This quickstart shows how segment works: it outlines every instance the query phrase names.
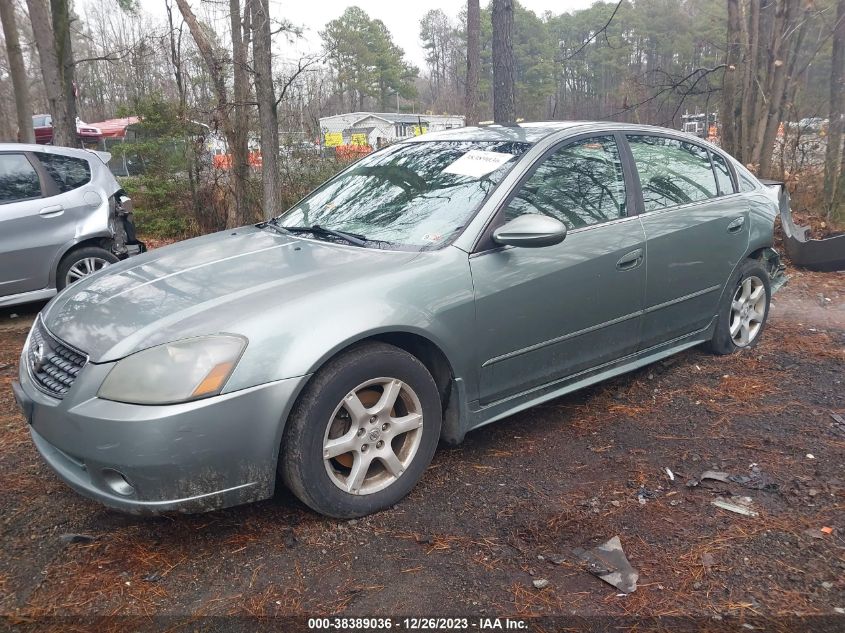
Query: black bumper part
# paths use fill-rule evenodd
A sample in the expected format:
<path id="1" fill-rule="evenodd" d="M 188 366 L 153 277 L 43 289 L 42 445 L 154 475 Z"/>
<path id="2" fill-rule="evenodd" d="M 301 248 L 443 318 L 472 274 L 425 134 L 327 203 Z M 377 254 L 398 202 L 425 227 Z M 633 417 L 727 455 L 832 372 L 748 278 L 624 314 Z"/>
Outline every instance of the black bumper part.
<path id="1" fill-rule="evenodd" d="M 812 270 L 825 272 L 845 270 L 845 233 L 819 240 L 806 237 L 810 227 L 796 225 L 791 214 L 788 192 L 782 182 L 780 188 L 779 205 L 781 223 L 784 235 L 784 248 L 789 258 L 795 265 Z"/>

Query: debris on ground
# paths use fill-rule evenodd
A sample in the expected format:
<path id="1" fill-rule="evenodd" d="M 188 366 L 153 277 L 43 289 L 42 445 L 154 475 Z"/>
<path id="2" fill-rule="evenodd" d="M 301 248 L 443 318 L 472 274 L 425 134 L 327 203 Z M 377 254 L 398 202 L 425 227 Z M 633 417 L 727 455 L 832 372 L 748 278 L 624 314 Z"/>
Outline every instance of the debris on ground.
<path id="1" fill-rule="evenodd" d="M 589 571 L 604 581 L 625 593 L 631 593 L 636 591 L 639 572 L 631 566 L 622 548 L 619 536 L 615 536 L 603 544 L 589 550 L 576 547 L 573 551 L 578 557 L 587 562 Z"/>
<path id="2" fill-rule="evenodd" d="M 86 534 L 66 533 L 59 536 L 61 542 L 70 543 L 90 543 L 96 540 L 96 536 Z"/>
<path id="3" fill-rule="evenodd" d="M 728 473 L 719 471 L 707 470 L 698 477 L 687 482 L 687 487 L 694 487 L 699 485 L 700 483 L 708 480 L 717 481 L 724 483 L 730 483 L 730 476 Z"/>
<path id="4" fill-rule="evenodd" d="M 537 579 L 532 582 L 533 586 L 537 589 L 541 589 L 545 588 L 549 585 L 549 581 L 546 579 Z"/>
<path id="5" fill-rule="evenodd" d="M 670 481 L 673 482 L 675 481 L 675 476 L 673 472 L 670 468 L 666 467 L 665 466 L 664 471 L 667 475 Z"/>
<path id="6" fill-rule="evenodd" d="M 807 528 L 804 532 L 804 534 L 813 538 L 818 539 L 822 539 L 825 537 L 825 533 L 821 529 L 817 528 Z"/>
<path id="7" fill-rule="evenodd" d="M 749 489 L 761 490 L 771 492 L 775 492 L 779 490 L 779 485 L 770 481 L 762 471 L 757 464 L 750 464 L 751 475 L 734 475 L 723 471 L 707 470 L 697 477 L 687 481 L 686 486 L 690 488 L 696 487 L 707 482 L 718 482 L 728 484 L 734 483 Z"/>
<path id="8" fill-rule="evenodd" d="M 646 504 L 647 500 L 658 498 L 659 492 L 648 489 L 642 485 L 637 492 L 637 498 L 638 502 L 642 505 Z"/>
<path id="9" fill-rule="evenodd" d="M 710 503 L 711 504 L 722 509 L 749 517 L 757 517 L 758 513 L 750 507 L 752 503 L 752 499 L 749 497 L 739 497 L 736 502 L 727 501 L 722 497 L 718 497 Z"/>

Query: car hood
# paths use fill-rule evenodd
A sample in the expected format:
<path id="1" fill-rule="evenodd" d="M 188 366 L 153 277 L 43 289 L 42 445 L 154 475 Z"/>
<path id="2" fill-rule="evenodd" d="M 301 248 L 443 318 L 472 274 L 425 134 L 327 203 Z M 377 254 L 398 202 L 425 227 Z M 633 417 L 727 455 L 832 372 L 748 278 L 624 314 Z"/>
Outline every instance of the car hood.
<path id="1" fill-rule="evenodd" d="M 70 286 L 49 304 L 43 314 L 45 325 L 55 336 L 88 355 L 92 362 L 111 362 L 138 350 L 174 340 L 219 332 L 247 334 L 245 325 L 251 319 L 286 303 L 307 300 L 308 295 L 401 267 L 416 257 L 418 253 L 352 247 L 282 235 L 252 227 L 196 238 L 131 258 Z"/>

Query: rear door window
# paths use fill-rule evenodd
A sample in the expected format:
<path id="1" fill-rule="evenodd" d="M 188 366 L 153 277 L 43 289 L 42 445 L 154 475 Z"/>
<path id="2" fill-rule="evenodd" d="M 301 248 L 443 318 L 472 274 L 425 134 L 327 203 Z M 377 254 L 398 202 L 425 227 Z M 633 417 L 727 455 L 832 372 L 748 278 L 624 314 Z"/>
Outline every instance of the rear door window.
<path id="1" fill-rule="evenodd" d="M 633 158 L 638 172 L 644 201 L 644 211 L 648 212 L 696 202 L 716 197 L 718 192 L 714 173 L 706 149 L 696 144 L 665 137 L 641 135 L 629 135 L 628 140 Z"/>
<path id="2" fill-rule="evenodd" d="M 80 158 L 40 152 L 36 154 L 39 160 L 56 184 L 61 194 L 67 192 L 87 184 L 91 178 L 91 173 L 88 161 Z"/>
<path id="3" fill-rule="evenodd" d="M 42 192 L 39 178 L 37 172 L 24 154 L 0 154 L 0 204 L 41 197 Z"/>

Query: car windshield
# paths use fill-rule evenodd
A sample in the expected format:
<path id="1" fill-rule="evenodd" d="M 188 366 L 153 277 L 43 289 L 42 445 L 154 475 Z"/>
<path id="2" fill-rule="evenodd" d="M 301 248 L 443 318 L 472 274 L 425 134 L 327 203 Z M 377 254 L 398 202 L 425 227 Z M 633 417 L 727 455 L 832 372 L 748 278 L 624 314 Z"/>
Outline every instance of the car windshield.
<path id="1" fill-rule="evenodd" d="M 439 248 L 457 234 L 487 195 L 529 147 L 528 143 L 485 141 L 451 141 L 446 140 L 400 144 L 364 157 L 279 217 L 277 225 L 283 227 L 316 227 L 314 237 L 333 240 L 322 229 L 351 233 L 363 238 L 366 246 L 415 250 Z"/>

